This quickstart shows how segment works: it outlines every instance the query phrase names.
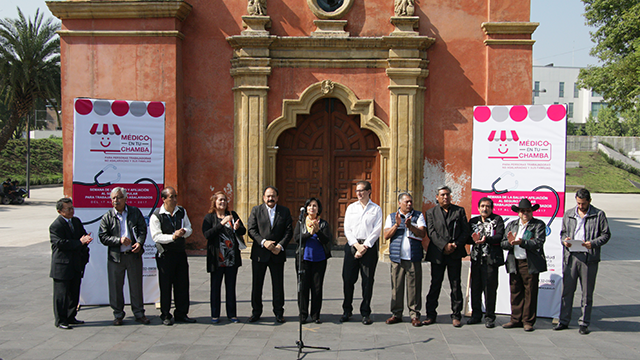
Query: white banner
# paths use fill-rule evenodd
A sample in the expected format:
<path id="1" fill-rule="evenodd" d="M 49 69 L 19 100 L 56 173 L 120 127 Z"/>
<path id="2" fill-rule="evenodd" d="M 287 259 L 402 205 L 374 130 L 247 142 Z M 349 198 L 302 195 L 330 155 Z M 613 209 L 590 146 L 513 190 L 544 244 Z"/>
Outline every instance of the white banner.
<path id="1" fill-rule="evenodd" d="M 560 310 L 560 302 L 562 291 L 562 246 L 559 239 L 562 217 L 564 213 L 565 166 L 566 154 L 566 105 L 530 105 L 528 106 L 478 106 L 474 109 L 472 180 L 472 216 L 479 215 L 477 205 L 480 198 L 487 196 L 495 202 L 494 213 L 501 215 L 505 220 L 505 224 L 519 218 L 511 209 L 511 205 L 517 205 L 521 198 L 526 197 L 534 204 L 540 204 L 540 209 L 535 212 L 533 216 L 547 223 L 545 249 L 548 271 L 540 274 L 538 305 L 538 317 L 558 317 Z M 498 298 L 496 309 L 498 313 L 510 314 L 510 296 L 508 274 L 504 271 L 500 271 Z"/>
<path id="2" fill-rule="evenodd" d="M 98 240 L 98 230 L 101 216 L 111 208 L 110 191 L 117 186 L 125 188 L 128 194 L 127 204 L 138 207 L 143 213 L 148 224 L 149 217 L 161 202 L 160 193 L 164 185 L 164 144 L 165 104 L 160 102 L 126 101 L 77 98 L 74 103 L 73 196 L 75 215 L 81 219 L 87 231 L 92 233 L 94 240 L 90 245 L 90 260 L 86 268 L 81 290 L 80 303 L 96 305 L 109 304 L 107 269 L 107 248 Z M 155 258 L 156 247 L 148 232 L 144 248 L 143 263 L 143 287 L 145 303 L 154 303 L 160 301 Z M 128 281 L 124 285 L 125 302 L 129 304 Z"/>

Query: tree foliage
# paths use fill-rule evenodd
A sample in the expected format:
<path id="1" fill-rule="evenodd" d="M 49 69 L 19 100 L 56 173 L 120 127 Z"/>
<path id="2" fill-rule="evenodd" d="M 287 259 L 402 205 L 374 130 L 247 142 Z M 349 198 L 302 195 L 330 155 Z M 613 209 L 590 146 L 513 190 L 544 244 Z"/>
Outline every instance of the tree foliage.
<path id="1" fill-rule="evenodd" d="M 590 88 L 601 94 L 610 105 L 619 110 L 637 109 L 639 104 L 640 88 L 640 1 L 634 0 L 583 0 L 585 7 L 585 15 L 587 24 L 596 27 L 595 31 L 591 32 L 591 38 L 596 44 L 590 54 L 600 59 L 602 65 L 589 67 L 581 70 L 579 77 L 579 83 L 581 87 Z"/>
<path id="2" fill-rule="evenodd" d="M 602 108 L 598 113 L 597 119 L 591 114 L 587 120 L 584 128 L 586 135 L 595 136 L 640 136 L 640 112 L 633 110 L 626 110 L 620 113 L 611 107 Z"/>
<path id="3" fill-rule="evenodd" d="M 3 96 L 1 100 L 9 111 L 9 117 L 4 122 L 0 135 L 0 150 L 4 148 L 23 118 L 31 113 L 36 100 L 41 99 L 51 103 L 56 109 L 60 98 L 60 44 L 56 32 L 59 28 L 59 24 L 54 23 L 53 19 L 44 20 L 42 15 L 38 10 L 33 19 L 27 19 L 18 8 L 18 18 L 0 20 L 0 92 Z"/>

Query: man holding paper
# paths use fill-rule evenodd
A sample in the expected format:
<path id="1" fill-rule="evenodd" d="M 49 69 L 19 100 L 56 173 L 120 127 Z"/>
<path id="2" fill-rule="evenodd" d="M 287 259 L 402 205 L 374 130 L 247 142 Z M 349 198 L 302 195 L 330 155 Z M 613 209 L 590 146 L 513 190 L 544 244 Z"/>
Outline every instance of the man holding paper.
<path id="1" fill-rule="evenodd" d="M 590 192 L 586 189 L 581 189 L 576 192 L 576 200 L 577 206 L 569 210 L 564 214 L 560 236 L 564 245 L 563 252 L 563 280 L 564 284 L 561 305 L 560 320 L 553 330 L 562 330 L 567 329 L 570 322 L 574 295 L 579 279 L 582 289 L 581 310 L 583 315 L 578 319 L 579 327 L 579 333 L 585 335 L 589 333 L 588 327 L 590 323 L 594 289 L 600 256 L 600 247 L 608 242 L 610 238 L 610 233 L 606 216 L 604 212 L 590 205 L 591 199 Z"/>

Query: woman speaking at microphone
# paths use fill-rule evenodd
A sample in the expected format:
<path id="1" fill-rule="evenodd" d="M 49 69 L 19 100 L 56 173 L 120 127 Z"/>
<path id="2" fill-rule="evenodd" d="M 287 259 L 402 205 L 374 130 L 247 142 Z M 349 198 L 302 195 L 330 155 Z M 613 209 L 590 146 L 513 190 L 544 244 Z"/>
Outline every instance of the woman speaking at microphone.
<path id="1" fill-rule="evenodd" d="M 302 270 L 301 278 L 300 311 L 300 315 L 302 323 L 306 323 L 310 314 L 312 320 L 317 324 L 321 324 L 320 313 L 322 305 L 322 295 L 324 278 L 327 265 L 327 259 L 331 257 L 332 234 L 328 223 L 319 216 L 322 212 L 322 206 L 320 200 L 316 198 L 309 198 L 305 203 L 304 207 L 306 214 L 302 223 L 298 222 L 294 230 L 293 240 L 301 243 L 296 254 L 296 268 Z M 311 309 L 309 314 L 309 296 L 311 293 Z M 300 265 L 299 263 L 300 255 L 298 251 L 302 251 L 302 260 Z"/>

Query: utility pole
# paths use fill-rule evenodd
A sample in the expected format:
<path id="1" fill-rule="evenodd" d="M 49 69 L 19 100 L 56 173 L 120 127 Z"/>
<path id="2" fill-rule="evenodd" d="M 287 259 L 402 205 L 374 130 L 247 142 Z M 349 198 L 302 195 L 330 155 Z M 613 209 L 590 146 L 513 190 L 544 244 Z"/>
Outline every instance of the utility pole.
<path id="1" fill-rule="evenodd" d="M 26 169 L 26 184 L 27 198 L 30 198 L 30 125 L 29 116 L 27 116 L 27 128 L 26 126 L 27 132 L 27 150 Z M 34 114 L 34 120 L 35 118 L 35 112 Z"/>

